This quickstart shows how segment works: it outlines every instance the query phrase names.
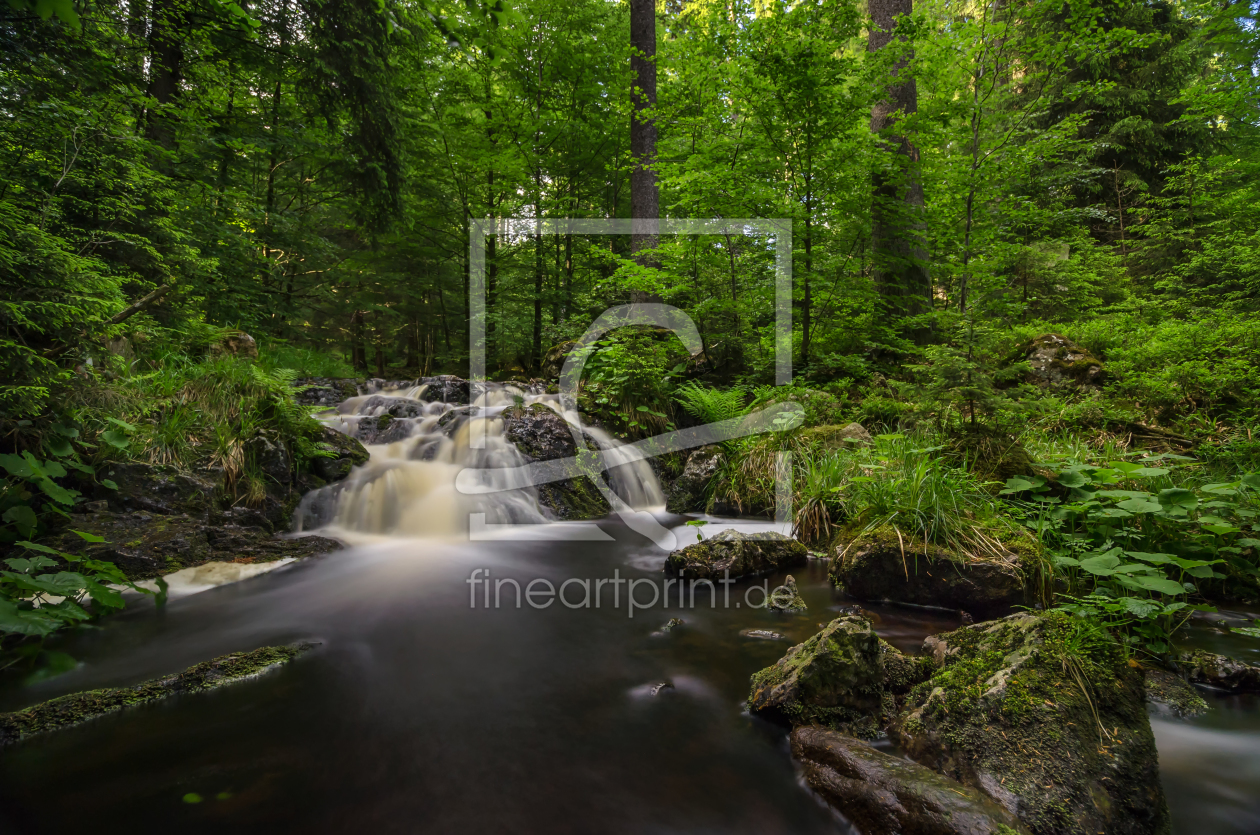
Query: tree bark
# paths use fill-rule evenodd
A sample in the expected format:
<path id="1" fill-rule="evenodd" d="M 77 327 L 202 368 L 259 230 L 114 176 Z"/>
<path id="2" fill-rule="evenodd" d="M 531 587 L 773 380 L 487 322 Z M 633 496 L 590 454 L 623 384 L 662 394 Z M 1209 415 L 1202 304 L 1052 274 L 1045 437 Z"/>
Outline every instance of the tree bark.
<path id="1" fill-rule="evenodd" d="M 642 251 L 654 249 L 658 245 L 659 191 L 655 169 L 657 130 L 654 118 L 644 112 L 656 105 L 656 17 L 655 0 L 630 0 L 631 68 L 634 75 L 630 132 L 631 170 L 631 214 L 635 222 L 631 243 L 631 254 L 643 266 L 658 266 L 653 258 Z M 646 301 L 648 294 L 638 292 L 634 301 Z"/>
<path id="2" fill-rule="evenodd" d="M 174 130 L 171 107 L 178 94 L 182 77 L 183 53 L 183 31 L 186 27 L 187 6 L 185 0 L 153 0 L 151 8 L 151 21 L 149 31 L 149 83 L 147 93 L 156 103 L 146 112 L 145 137 L 168 150 L 174 145 Z"/>
<path id="3" fill-rule="evenodd" d="M 871 131 L 882 136 L 881 146 L 886 153 L 885 160 L 877 163 L 873 173 L 872 228 L 872 265 L 875 284 L 890 313 L 895 316 L 915 316 L 931 310 L 932 290 L 924 246 L 923 191 L 919 175 L 919 152 L 906 135 L 897 130 L 900 116 L 917 112 L 917 91 L 915 81 L 908 73 L 911 51 L 894 43 L 904 40 L 894 36 L 895 17 L 913 13 L 913 0 L 868 0 L 873 24 L 868 37 L 868 52 L 874 52 L 886 48 L 905 50 L 894 65 L 886 97 L 872 108 Z M 903 334 L 918 344 L 926 343 L 931 329 L 920 324 L 902 329 Z"/>

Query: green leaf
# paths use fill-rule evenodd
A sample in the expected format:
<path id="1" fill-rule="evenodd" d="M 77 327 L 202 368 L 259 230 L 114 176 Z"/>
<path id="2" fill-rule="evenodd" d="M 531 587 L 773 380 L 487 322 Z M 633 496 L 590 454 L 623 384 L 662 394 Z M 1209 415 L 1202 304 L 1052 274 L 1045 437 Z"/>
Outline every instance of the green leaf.
<path id="1" fill-rule="evenodd" d="M 1073 471 L 1067 471 L 1059 474 L 1057 481 L 1060 485 L 1071 488 L 1074 487 L 1078 488 L 1084 486 L 1088 480 L 1082 473 Z"/>
<path id="2" fill-rule="evenodd" d="M 69 441 L 64 438 L 56 437 L 48 439 L 46 445 L 50 453 L 58 457 L 66 457 L 72 455 L 74 451 L 72 446 Z"/>
<path id="3" fill-rule="evenodd" d="M 107 417 L 106 420 L 120 428 L 128 432 L 132 432 L 136 431 L 136 427 L 134 425 L 113 417 Z"/>
<path id="4" fill-rule="evenodd" d="M 1198 498 L 1192 491 L 1184 488 L 1168 488 L 1161 491 L 1158 495 L 1158 501 L 1167 512 L 1177 512 L 1184 513 L 1195 508 L 1198 504 Z"/>
<path id="5" fill-rule="evenodd" d="M 1253 638 L 1260 639 L 1260 628 L 1254 627 L 1235 627 L 1230 630 L 1233 633 Z"/>
<path id="6" fill-rule="evenodd" d="M 26 549 L 58 556 L 62 556 L 62 552 L 50 547 L 37 543 L 26 541 L 20 541 L 15 544 Z"/>
<path id="7" fill-rule="evenodd" d="M 1138 585 L 1147 590 L 1169 595 L 1178 595 L 1186 593 L 1186 589 L 1179 583 L 1164 577 L 1146 576 L 1135 576 L 1130 578 Z"/>
<path id="8" fill-rule="evenodd" d="M 10 454 L 2 454 L 0 457 L 0 465 L 12 476 L 19 478 L 30 478 L 35 476 L 37 468 L 32 462 L 21 456 Z"/>
<path id="9" fill-rule="evenodd" d="M 1203 526 L 1203 528 L 1217 535 L 1223 535 L 1238 532 L 1242 529 L 1231 525 L 1223 524 L 1208 524 Z"/>
<path id="10" fill-rule="evenodd" d="M 110 445 L 121 450 L 125 450 L 129 447 L 130 441 L 127 435 L 117 429 L 109 429 L 100 434 L 100 438 Z"/>
<path id="11" fill-rule="evenodd" d="M 1098 556 L 1088 558 L 1080 561 L 1080 567 L 1084 570 L 1092 574 L 1102 576 L 1108 576 L 1114 573 L 1115 568 L 1120 565 L 1120 561 L 1118 557 L 1109 553 Z"/>
<path id="12" fill-rule="evenodd" d="M 55 432 L 64 437 L 71 439 L 78 438 L 80 434 L 79 430 L 73 426 L 69 426 L 58 423 L 53 423 L 51 427 Z"/>
<path id="13" fill-rule="evenodd" d="M 1175 558 L 1169 555 L 1154 553 L 1124 551 L 1125 555 L 1132 558 L 1137 559 L 1156 565 L 1167 564 L 1173 562 Z"/>
<path id="14" fill-rule="evenodd" d="M 1157 502 L 1142 498 L 1131 498 L 1126 501 L 1118 503 L 1117 507 L 1129 512 L 1138 514 L 1159 512 L 1163 507 Z"/>
<path id="15" fill-rule="evenodd" d="M 86 542 L 93 543 L 102 543 L 106 541 L 104 537 L 91 533 L 70 529 L 77 535 Z"/>
<path id="16" fill-rule="evenodd" d="M 78 492 L 69 490 L 58 485 L 49 478 L 41 478 L 37 483 L 41 490 L 52 499 L 60 504 L 71 505 L 75 503 Z"/>
<path id="17" fill-rule="evenodd" d="M 41 636 L 49 634 L 59 628 L 60 624 L 57 620 L 41 613 L 37 610 L 21 610 L 10 600 L 0 597 L 0 632 L 4 632 L 32 636 Z"/>
<path id="18" fill-rule="evenodd" d="M 6 510 L 1 517 L 4 521 L 12 524 L 26 536 L 31 536 L 38 522 L 35 512 L 28 505 L 16 505 Z"/>
<path id="19" fill-rule="evenodd" d="M 1260 540 L 1253 538 L 1241 538 L 1236 541 L 1236 545 L 1243 547 L 1260 548 Z"/>
<path id="20" fill-rule="evenodd" d="M 115 482 L 109 479 L 102 479 L 100 484 L 106 488 L 112 490 L 117 490 L 118 486 Z"/>

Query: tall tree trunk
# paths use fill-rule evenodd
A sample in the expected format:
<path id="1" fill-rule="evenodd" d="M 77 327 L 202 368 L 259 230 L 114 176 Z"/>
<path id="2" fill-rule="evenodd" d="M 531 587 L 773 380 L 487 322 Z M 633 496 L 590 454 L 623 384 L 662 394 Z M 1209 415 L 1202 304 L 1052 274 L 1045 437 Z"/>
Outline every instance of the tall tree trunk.
<path id="1" fill-rule="evenodd" d="M 656 105 L 656 17 L 655 0 L 630 0 L 631 69 L 634 76 L 632 94 L 632 110 L 630 130 L 631 172 L 631 215 L 636 221 L 631 241 L 631 254 L 643 266 L 657 266 L 655 259 L 641 251 L 654 249 L 658 245 L 657 220 L 659 216 L 659 191 L 655 169 L 657 131 L 654 119 L 643 112 Z M 634 301 L 648 301 L 650 294 L 637 292 L 632 295 Z"/>
<path id="2" fill-rule="evenodd" d="M 366 355 L 363 337 L 364 323 L 363 310 L 355 310 L 352 315 L 351 326 L 351 343 L 352 365 L 357 370 L 367 370 Z"/>
<path id="3" fill-rule="evenodd" d="M 536 201 L 534 205 L 536 231 L 534 236 L 535 252 L 534 275 L 533 329 L 529 357 L 529 373 L 536 373 L 541 366 L 541 338 L 544 276 L 545 272 L 543 242 L 541 223 L 541 211 L 540 194 L 542 185 L 540 169 L 535 171 Z"/>
<path id="4" fill-rule="evenodd" d="M 871 130 L 883 137 L 881 144 L 887 156 L 882 162 L 877 162 L 873 176 L 872 225 L 872 265 L 875 284 L 892 315 L 913 316 L 929 311 L 932 303 L 930 278 L 927 268 L 923 239 L 923 192 L 919 174 L 919 152 L 906 135 L 896 132 L 900 114 L 908 115 L 917 111 L 917 92 L 915 80 L 907 74 L 911 53 L 894 38 L 895 16 L 912 14 L 913 0 L 868 0 L 873 24 L 868 36 L 868 52 L 888 48 L 905 51 L 895 63 L 885 99 L 872 107 Z M 904 329 L 905 335 L 919 344 L 926 342 L 931 330 L 923 325 Z"/>
<path id="5" fill-rule="evenodd" d="M 187 0 L 153 0 L 149 33 L 149 74 L 148 95 L 156 104 L 146 112 L 145 137 L 170 151 L 174 143 L 174 129 L 172 105 L 178 96 L 182 73 L 184 32 L 187 28 Z"/>

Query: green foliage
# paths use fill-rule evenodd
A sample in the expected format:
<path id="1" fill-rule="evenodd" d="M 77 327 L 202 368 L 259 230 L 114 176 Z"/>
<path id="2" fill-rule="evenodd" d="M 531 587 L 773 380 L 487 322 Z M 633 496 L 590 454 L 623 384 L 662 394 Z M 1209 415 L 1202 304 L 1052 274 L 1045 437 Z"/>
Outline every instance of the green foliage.
<path id="1" fill-rule="evenodd" d="M 676 342 L 663 342 L 657 333 L 629 331 L 616 334 L 597 342 L 583 369 L 587 372 L 582 403 L 584 410 L 593 415 L 609 420 L 632 435 L 641 436 L 655 433 L 664 428 L 672 428 L 671 389 L 684 368 Z"/>
<path id="2" fill-rule="evenodd" d="M 748 393 L 743 386 L 735 386 L 725 390 L 705 386 L 693 380 L 681 385 L 676 389 L 675 398 L 681 405 L 684 411 L 699 424 L 710 424 L 741 417 L 749 412 L 750 408 L 746 403 Z"/>
<path id="3" fill-rule="evenodd" d="M 1202 590 L 1199 586 L 1228 578 L 1222 570 L 1252 582 L 1260 576 L 1257 560 L 1260 475 L 1247 475 L 1225 483 L 1176 483 L 1173 477 L 1186 458 L 1158 454 L 1135 461 L 1116 460 L 1103 465 L 1065 462 L 1051 480 L 1041 476 L 1009 479 L 1002 494 L 1028 496 L 1024 509 L 1025 525 L 1039 534 L 1058 573 L 1069 583 L 1067 610 L 1095 617 L 1124 632 L 1131 646 L 1157 655 L 1168 652 L 1174 632 L 1196 607 L 1186 599 Z"/>

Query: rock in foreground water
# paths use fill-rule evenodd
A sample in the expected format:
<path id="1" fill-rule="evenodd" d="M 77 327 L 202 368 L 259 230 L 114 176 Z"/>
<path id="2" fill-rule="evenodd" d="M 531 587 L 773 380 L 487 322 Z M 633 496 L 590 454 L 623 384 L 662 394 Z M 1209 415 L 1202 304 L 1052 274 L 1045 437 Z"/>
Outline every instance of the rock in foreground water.
<path id="1" fill-rule="evenodd" d="M 1009 835 L 1026 832 L 1016 817 L 979 790 L 961 784 L 913 762 L 885 754 L 858 740 L 818 726 L 798 727 L 791 735 L 792 756 L 801 762 L 806 783 L 864 833 L 914 833 L 918 835 Z"/>
<path id="2" fill-rule="evenodd" d="M 805 563 L 808 558 L 808 551 L 804 545 L 791 538 L 775 532 L 745 533 L 727 529 L 707 539 L 674 551 L 668 556 L 665 566 L 666 573 L 693 579 L 721 579 L 728 576 L 732 579 L 762 575 Z"/>
<path id="3" fill-rule="evenodd" d="M 1179 661 L 1188 681 L 1228 692 L 1260 692 L 1260 666 L 1200 650 L 1181 654 Z"/>
<path id="4" fill-rule="evenodd" d="M 1019 613 L 998 621 L 966 627 L 933 639 L 931 649 L 942 665 L 930 679 L 914 688 L 889 732 L 908 755 L 920 763 L 989 794 L 1036 835 L 1148 835 L 1167 832 L 1170 825 L 1159 776 L 1158 757 L 1147 714 L 1142 672 L 1128 664 L 1122 648 L 1101 628 L 1062 612 L 1037 616 Z"/>

